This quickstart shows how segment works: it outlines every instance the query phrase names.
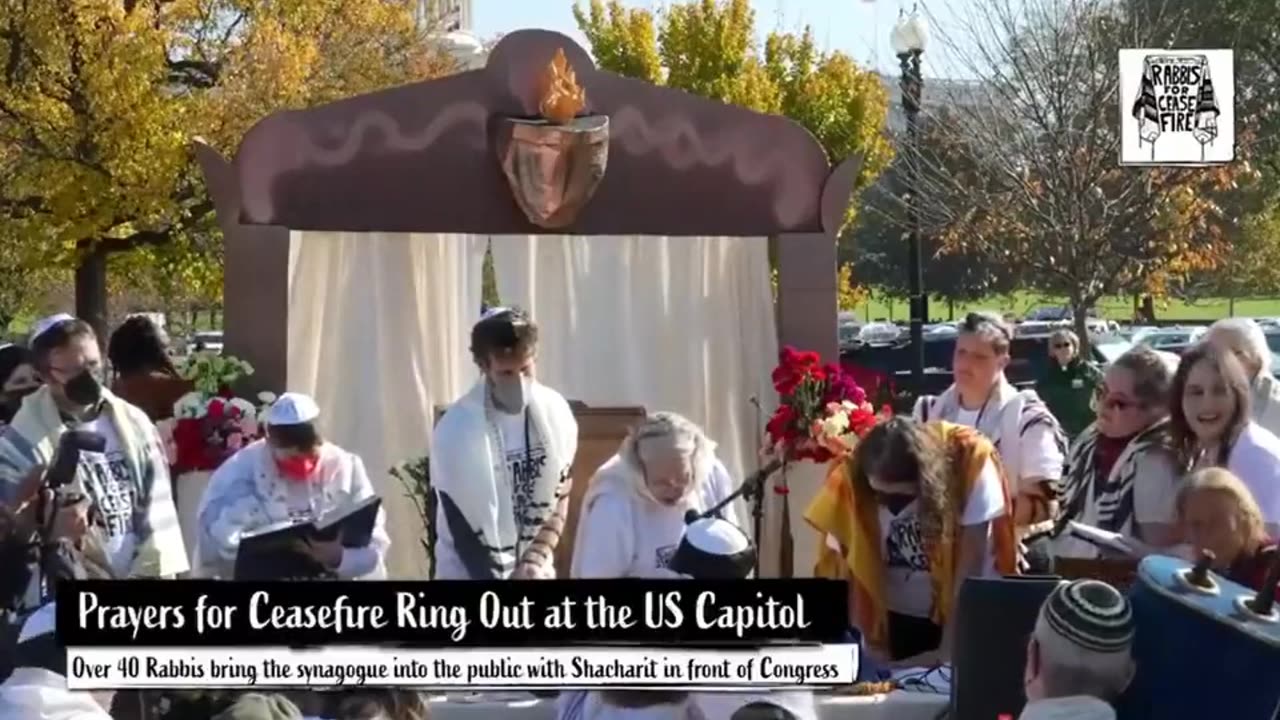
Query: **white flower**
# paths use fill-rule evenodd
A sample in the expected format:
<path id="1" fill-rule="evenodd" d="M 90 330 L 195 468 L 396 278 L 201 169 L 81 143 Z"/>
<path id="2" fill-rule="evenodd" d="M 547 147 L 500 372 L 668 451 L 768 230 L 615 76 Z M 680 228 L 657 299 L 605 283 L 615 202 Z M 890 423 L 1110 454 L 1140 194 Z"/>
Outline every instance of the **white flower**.
<path id="1" fill-rule="evenodd" d="M 180 398 L 175 404 L 174 409 L 175 417 L 179 419 L 197 419 L 203 417 L 207 411 L 206 403 L 204 398 L 199 392 L 190 392 Z"/>
<path id="2" fill-rule="evenodd" d="M 845 434 L 849 427 L 849 416 L 845 413 L 834 413 L 821 420 L 820 425 L 823 436 L 830 437 L 839 437 Z"/>
<path id="3" fill-rule="evenodd" d="M 258 392 L 257 398 L 261 404 L 268 405 L 272 404 L 277 400 L 277 396 L 273 392 L 267 391 Z"/>

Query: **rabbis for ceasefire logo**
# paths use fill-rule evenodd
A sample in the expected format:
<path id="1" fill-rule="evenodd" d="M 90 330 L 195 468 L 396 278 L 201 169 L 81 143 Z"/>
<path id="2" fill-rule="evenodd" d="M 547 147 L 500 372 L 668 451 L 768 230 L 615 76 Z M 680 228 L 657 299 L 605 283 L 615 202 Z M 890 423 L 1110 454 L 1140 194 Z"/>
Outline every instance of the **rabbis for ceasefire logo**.
<path id="1" fill-rule="evenodd" d="M 1234 160 L 1234 71 L 1232 50 L 1134 50 L 1120 50 L 1121 165 L 1201 165 L 1225 163 Z"/>

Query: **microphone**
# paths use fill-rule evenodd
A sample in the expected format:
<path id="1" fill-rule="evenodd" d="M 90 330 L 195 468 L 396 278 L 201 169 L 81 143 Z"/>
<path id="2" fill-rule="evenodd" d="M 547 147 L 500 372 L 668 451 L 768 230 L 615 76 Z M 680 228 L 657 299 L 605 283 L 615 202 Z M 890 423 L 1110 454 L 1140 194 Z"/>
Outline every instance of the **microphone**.
<path id="1" fill-rule="evenodd" d="M 61 437 L 52 463 L 45 475 L 45 483 L 48 489 L 55 490 L 71 483 L 74 479 L 79 462 L 81 452 L 104 452 L 106 445 L 106 438 L 100 434 L 92 431 L 79 429 L 65 432 Z"/>

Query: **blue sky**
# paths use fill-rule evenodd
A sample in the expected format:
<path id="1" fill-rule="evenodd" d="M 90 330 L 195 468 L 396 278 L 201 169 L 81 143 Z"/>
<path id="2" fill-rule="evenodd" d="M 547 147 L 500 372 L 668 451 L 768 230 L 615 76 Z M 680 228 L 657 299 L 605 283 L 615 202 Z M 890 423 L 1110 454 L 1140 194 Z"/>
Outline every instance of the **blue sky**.
<path id="1" fill-rule="evenodd" d="M 807 24 L 813 27 L 816 38 L 825 48 L 842 50 L 860 63 L 876 65 L 879 69 L 896 74 L 897 63 L 889 44 L 889 37 L 900 8 L 910 9 L 911 4 L 890 0 L 751 0 L 756 12 L 756 29 L 763 34 L 777 28 L 793 31 L 801 29 Z M 545 28 L 565 33 L 586 47 L 586 40 L 577 29 L 571 11 L 573 0 L 473 0 L 474 32 L 485 38 L 523 28 Z M 925 51 L 925 76 L 955 77 L 959 74 L 952 63 L 943 62 Z M 951 0 L 939 21 L 955 13 L 963 13 L 975 0 Z M 657 8 L 664 4 L 661 0 L 622 0 L 627 6 Z"/>

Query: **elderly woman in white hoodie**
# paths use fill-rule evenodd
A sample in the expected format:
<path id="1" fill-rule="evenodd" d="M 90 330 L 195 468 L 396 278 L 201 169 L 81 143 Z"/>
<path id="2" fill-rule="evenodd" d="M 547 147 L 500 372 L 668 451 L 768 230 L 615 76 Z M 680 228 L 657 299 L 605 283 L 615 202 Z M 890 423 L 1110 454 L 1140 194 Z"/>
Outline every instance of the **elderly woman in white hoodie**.
<path id="1" fill-rule="evenodd" d="M 1254 422 L 1276 435 L 1280 435 L 1280 384 L 1272 374 L 1272 356 L 1265 334 L 1257 322 L 1248 318 L 1225 318 L 1212 323 L 1203 340 L 1216 346 L 1221 350 L 1234 354 L 1243 367 L 1250 382 L 1252 415 Z"/>
<path id="2" fill-rule="evenodd" d="M 715 445 L 696 424 L 673 412 L 654 413 L 632 431 L 615 455 L 596 472 L 584 496 L 574 547 L 571 578 L 660 578 L 680 576 L 669 567 L 684 532 L 686 510 L 706 511 L 728 497 L 736 487 L 723 464 L 715 456 Z M 705 720 L 688 693 L 640 691 L 562 692 L 559 711 L 561 720 Z M 737 524 L 732 506 L 727 506 L 719 513 L 724 520 Z"/>
<path id="3" fill-rule="evenodd" d="M 704 511 L 723 501 L 736 487 L 724 465 L 715 457 L 715 445 L 696 424 L 675 413 L 662 412 L 651 415 L 631 433 L 614 457 L 605 463 L 592 479 L 582 503 L 570 576 L 577 578 L 654 578 L 675 576 L 668 566 L 683 535 L 685 511 L 692 509 Z M 732 505 L 720 510 L 721 518 L 738 525 Z"/>

